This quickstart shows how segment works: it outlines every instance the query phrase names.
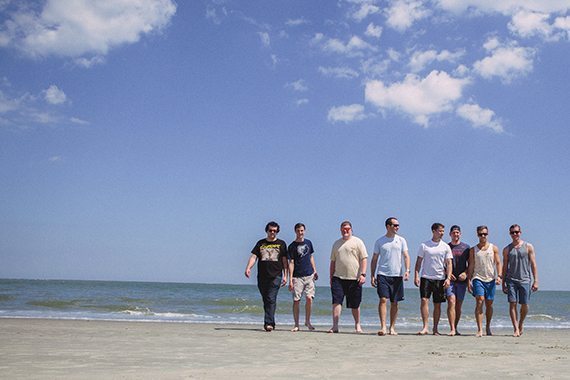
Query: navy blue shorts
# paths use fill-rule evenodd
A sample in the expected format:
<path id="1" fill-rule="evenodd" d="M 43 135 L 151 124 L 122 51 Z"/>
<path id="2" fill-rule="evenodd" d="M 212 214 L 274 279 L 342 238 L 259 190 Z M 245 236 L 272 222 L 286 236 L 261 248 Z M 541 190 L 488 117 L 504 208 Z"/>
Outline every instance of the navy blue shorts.
<path id="1" fill-rule="evenodd" d="M 390 276 L 378 275 L 377 278 L 377 293 L 380 298 L 389 298 L 391 303 L 398 302 L 404 300 L 404 294 L 403 277 L 399 276 L 394 277 Z"/>
<path id="2" fill-rule="evenodd" d="M 446 301 L 444 286 L 444 280 L 435 280 L 424 278 L 422 277 L 420 281 L 420 294 L 421 298 L 425 298 L 429 299 L 433 295 L 433 303 L 442 303 Z"/>
<path id="3" fill-rule="evenodd" d="M 359 308 L 361 302 L 362 296 L 362 287 L 357 280 L 347 280 L 341 279 L 337 277 L 333 277 L 331 285 L 332 301 L 333 304 L 342 304 L 346 295 L 346 307 L 348 308 L 355 309 Z"/>

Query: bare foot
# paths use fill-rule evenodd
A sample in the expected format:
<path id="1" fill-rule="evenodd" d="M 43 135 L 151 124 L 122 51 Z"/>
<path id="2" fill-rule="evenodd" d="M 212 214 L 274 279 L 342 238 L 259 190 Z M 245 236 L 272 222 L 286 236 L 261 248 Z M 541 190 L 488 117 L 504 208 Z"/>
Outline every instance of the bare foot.
<path id="1" fill-rule="evenodd" d="M 433 335 L 436 336 L 440 336 L 441 334 L 437 331 L 433 331 Z"/>
<path id="2" fill-rule="evenodd" d="M 270 325 L 266 325 L 268 326 L 265 326 L 265 331 L 270 332 L 274 330 L 274 327 Z"/>
<path id="3" fill-rule="evenodd" d="M 521 326 L 519 326 L 519 336 L 522 336 L 523 334 L 523 327 Z"/>
<path id="4" fill-rule="evenodd" d="M 455 335 L 459 336 L 463 335 L 458 331 L 456 329 Z"/>
<path id="5" fill-rule="evenodd" d="M 311 325 L 313 324 L 309 323 L 305 323 L 305 326 L 311 331 L 315 330 L 315 327 Z"/>
<path id="6" fill-rule="evenodd" d="M 482 331 L 478 331 L 475 335 L 477 337 L 482 337 L 483 336 Z"/>
<path id="7" fill-rule="evenodd" d="M 299 327 L 297 326 L 295 326 L 292 330 L 291 328 L 291 332 L 298 332 L 299 331 Z"/>
<path id="8" fill-rule="evenodd" d="M 490 329 L 486 329 L 486 334 L 487 336 L 491 336 L 493 335 L 491 330 Z"/>
<path id="9" fill-rule="evenodd" d="M 356 324 L 355 327 L 355 332 L 360 334 L 360 333 L 364 332 L 363 331 L 360 324 Z"/>
<path id="10" fill-rule="evenodd" d="M 426 335 L 428 334 L 428 330 L 427 329 L 423 329 L 416 334 L 417 335 Z"/>
<path id="11" fill-rule="evenodd" d="M 513 334 L 513 337 L 520 337 L 520 332 L 517 330 L 515 330 Z"/>
<path id="12" fill-rule="evenodd" d="M 447 335 L 449 336 L 453 336 L 457 335 L 457 332 L 455 331 L 449 331 L 451 332 Z"/>
<path id="13" fill-rule="evenodd" d="M 340 331 L 337 329 L 332 328 L 328 330 L 327 333 L 337 333 Z"/>
<path id="14" fill-rule="evenodd" d="M 384 328 L 380 330 L 377 333 L 378 336 L 385 336 L 386 334 L 386 329 Z"/>
<path id="15" fill-rule="evenodd" d="M 396 328 L 390 328 L 389 335 L 393 335 L 394 336 L 398 335 L 398 334 L 395 329 Z"/>

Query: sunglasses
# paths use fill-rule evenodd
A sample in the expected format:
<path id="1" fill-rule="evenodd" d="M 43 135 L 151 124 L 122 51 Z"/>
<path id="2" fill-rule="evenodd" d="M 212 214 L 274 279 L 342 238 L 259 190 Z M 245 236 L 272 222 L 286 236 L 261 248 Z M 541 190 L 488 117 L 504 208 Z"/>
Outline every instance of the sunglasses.
<path id="1" fill-rule="evenodd" d="M 510 231 L 511 236 L 512 235 L 516 234 L 520 234 L 522 232 L 519 230 L 515 230 L 517 231 Z"/>
<path id="2" fill-rule="evenodd" d="M 478 235 L 479 237 L 483 237 L 488 236 L 488 233 L 479 233 Z"/>
<path id="3" fill-rule="evenodd" d="M 278 230 L 276 229 L 269 229 L 268 232 L 273 233 L 278 233 Z"/>
<path id="4" fill-rule="evenodd" d="M 397 224 L 391 224 L 392 227 L 398 227 L 401 225 Z"/>

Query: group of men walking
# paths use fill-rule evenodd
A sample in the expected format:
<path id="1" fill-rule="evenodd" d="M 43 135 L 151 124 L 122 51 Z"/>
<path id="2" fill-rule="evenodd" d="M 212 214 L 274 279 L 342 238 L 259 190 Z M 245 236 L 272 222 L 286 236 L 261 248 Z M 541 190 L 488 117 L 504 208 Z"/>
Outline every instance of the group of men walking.
<path id="1" fill-rule="evenodd" d="M 462 306 L 467 290 L 476 298 L 475 317 L 478 337 L 483 336 L 483 308 L 485 308 L 485 335 L 492 335 L 491 324 L 496 286 L 501 286 L 503 292 L 507 294 L 510 315 L 515 337 L 521 336 L 531 293 L 538 290 L 539 286 L 534 247 L 521 239 L 521 227 L 516 224 L 509 227 L 512 242 L 503 249 L 501 261 L 498 247 L 488 241 L 489 230 L 487 226 L 478 226 L 476 230 L 479 242 L 473 248 L 461 241 L 461 228 L 457 225 L 452 226 L 449 233 L 451 239 L 449 243 L 444 243 L 445 227 L 442 223 L 435 223 L 431 226 L 432 238 L 420 244 L 414 269 L 414 284 L 420 289 L 422 327 L 418 335 L 429 334 L 429 302 L 431 297 L 433 305 L 433 322 L 432 333 L 438 336 L 442 302 L 447 302 L 447 315 L 450 327 L 449 335 L 459 335 L 458 326 L 462 312 Z M 257 242 L 246 265 L 245 276 L 250 277 L 252 268 L 257 261 L 258 288 L 262 297 L 264 306 L 264 329 L 271 332 L 275 327 L 275 315 L 277 294 L 280 287 L 287 285 L 293 296 L 294 332 L 299 331 L 299 312 L 301 299 L 305 296 L 305 326 L 310 330 L 315 330 L 310 321 L 312 304 L 315 293 L 315 282 L 318 278 L 311 241 L 305 238 L 305 225 L 299 222 L 295 226 L 296 239 L 288 247 L 284 241 L 277 238 L 280 226 L 275 222 L 269 222 L 265 229 L 267 236 Z M 399 302 L 404 300 L 404 281 L 409 281 L 411 264 L 406 239 L 399 235 L 399 221 L 393 216 L 385 221 L 386 233 L 375 242 L 370 268 L 372 287 L 376 288 L 379 299 L 378 309 L 380 324 L 378 335 L 397 335 L 396 326 Z M 360 305 L 362 298 L 362 287 L 366 281 L 368 260 L 367 250 L 362 240 L 353 235 L 351 221 L 343 221 L 340 226 L 341 238 L 335 241 L 331 250 L 329 276 L 332 298 L 332 326 L 327 332 L 338 333 L 343 301 L 347 300 L 345 306 L 351 310 L 357 334 L 362 332 L 360 317 Z M 388 300 L 390 305 L 388 327 Z"/>

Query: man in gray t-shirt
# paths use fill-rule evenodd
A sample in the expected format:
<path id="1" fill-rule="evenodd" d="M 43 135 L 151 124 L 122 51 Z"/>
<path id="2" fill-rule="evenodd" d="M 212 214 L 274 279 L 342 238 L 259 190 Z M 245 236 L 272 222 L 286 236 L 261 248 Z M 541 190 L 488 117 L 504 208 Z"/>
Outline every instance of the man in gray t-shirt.
<path id="1" fill-rule="evenodd" d="M 503 249 L 503 271 L 502 275 L 504 279 L 503 286 L 503 292 L 508 295 L 508 299 L 510 311 L 510 315 L 514 331 L 513 336 L 518 337 L 523 334 L 523 323 L 529 309 L 528 304 L 531 293 L 538 291 L 539 285 L 535 253 L 533 245 L 521 239 L 522 229 L 517 223 L 509 227 L 509 232 L 512 242 Z M 517 310 L 517 301 L 520 305 L 520 319 Z"/>
<path id="2" fill-rule="evenodd" d="M 407 244 L 406 240 L 397 234 L 400 225 L 396 218 L 390 217 L 385 222 L 386 234 L 378 239 L 375 244 L 373 257 L 371 263 L 371 285 L 377 288 L 377 292 L 379 297 L 379 315 L 381 327 L 377 334 L 381 336 L 386 335 L 387 331 L 386 323 L 387 305 L 387 299 L 390 299 L 390 327 L 389 331 L 390 335 L 397 335 L 395 328 L 395 323 L 398 311 L 398 302 L 404 299 L 404 289 L 403 282 L 408 280 L 410 272 L 410 261 Z M 402 259 L 404 259 L 405 268 L 405 272 L 403 272 Z"/>

